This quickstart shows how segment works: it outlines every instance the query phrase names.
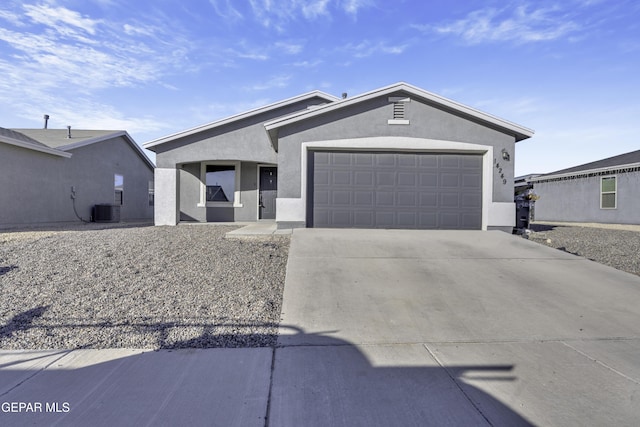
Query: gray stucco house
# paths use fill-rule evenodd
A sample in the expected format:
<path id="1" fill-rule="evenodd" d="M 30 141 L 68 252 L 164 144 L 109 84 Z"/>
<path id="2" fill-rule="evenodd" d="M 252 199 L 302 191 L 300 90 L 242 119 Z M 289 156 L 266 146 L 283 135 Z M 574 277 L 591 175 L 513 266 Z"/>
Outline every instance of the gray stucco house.
<path id="1" fill-rule="evenodd" d="M 640 224 L 640 150 L 530 178 L 535 193 L 539 196 L 535 208 L 535 219 L 539 221 L 584 222 L 630 224 Z"/>
<path id="2" fill-rule="evenodd" d="M 514 144 L 533 135 L 531 130 L 405 83 L 398 83 L 355 96 L 339 98 L 317 91 L 311 92 L 149 142 L 143 146 L 157 153 L 155 224 L 174 225 L 181 221 L 253 221 L 275 219 L 279 227 L 399 228 L 416 229 L 501 229 L 511 232 L 515 219 L 513 196 Z M 221 187 L 227 200 L 213 199 Z"/>
<path id="3" fill-rule="evenodd" d="M 0 129 L 0 228 L 43 223 L 66 222 L 91 220 L 94 205 L 107 204 L 119 206 L 120 220 L 134 220 L 151 219 L 153 215 L 153 193 L 154 165 L 126 131 L 51 129 Z"/>

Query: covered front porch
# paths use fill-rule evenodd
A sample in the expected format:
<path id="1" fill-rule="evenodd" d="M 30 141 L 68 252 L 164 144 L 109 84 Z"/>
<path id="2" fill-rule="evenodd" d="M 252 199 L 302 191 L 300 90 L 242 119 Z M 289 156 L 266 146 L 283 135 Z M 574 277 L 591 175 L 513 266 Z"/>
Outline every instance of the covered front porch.
<path id="1" fill-rule="evenodd" d="M 175 225 L 180 222 L 254 222 L 262 220 L 275 220 L 277 187 L 277 166 L 273 164 L 231 160 L 210 160 L 178 164 L 175 168 L 156 168 L 156 182 L 160 183 L 156 194 L 155 225 Z"/>

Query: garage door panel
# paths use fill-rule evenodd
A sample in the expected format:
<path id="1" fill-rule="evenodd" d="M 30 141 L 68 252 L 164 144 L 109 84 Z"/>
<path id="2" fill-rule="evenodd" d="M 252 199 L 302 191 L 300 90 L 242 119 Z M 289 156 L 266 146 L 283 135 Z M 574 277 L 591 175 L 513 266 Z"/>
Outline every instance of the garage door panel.
<path id="1" fill-rule="evenodd" d="M 439 207 L 446 208 L 459 208 L 460 206 L 459 193 L 440 193 L 440 200 Z"/>
<path id="2" fill-rule="evenodd" d="M 414 192 L 397 192 L 397 206 L 407 208 L 417 208 L 417 197 L 418 195 Z"/>
<path id="3" fill-rule="evenodd" d="M 442 168 L 460 169 L 461 165 L 461 160 L 460 156 L 450 156 L 444 155 L 439 157 L 439 166 Z"/>
<path id="4" fill-rule="evenodd" d="M 439 223 L 443 228 L 454 229 L 460 229 L 461 227 L 460 218 L 460 214 L 456 212 L 440 212 L 439 217 Z"/>
<path id="5" fill-rule="evenodd" d="M 466 208 L 481 208 L 482 204 L 482 199 L 481 195 L 473 193 L 471 194 L 466 194 L 462 197 L 461 198 L 461 207 Z"/>
<path id="6" fill-rule="evenodd" d="M 437 173 L 421 173 L 420 176 L 420 184 L 423 188 L 427 187 L 432 188 L 437 188 L 439 182 Z"/>
<path id="7" fill-rule="evenodd" d="M 356 223 L 358 227 L 375 228 L 374 213 L 373 211 L 355 211 L 353 214 L 353 219 L 355 225 Z"/>
<path id="8" fill-rule="evenodd" d="M 422 208 L 436 208 L 438 205 L 438 194 L 436 193 L 421 193 L 419 196 L 419 200 L 420 202 L 419 207 Z"/>
<path id="9" fill-rule="evenodd" d="M 396 182 L 396 174 L 395 172 L 391 172 L 377 171 L 376 174 L 376 185 L 379 186 L 394 186 Z"/>
<path id="10" fill-rule="evenodd" d="M 317 227 L 392 228 L 423 229 L 481 229 L 482 207 L 482 157 L 478 155 L 458 155 L 438 153 L 383 153 L 339 152 L 329 153 L 312 153 L 313 159 L 309 164 L 314 165 L 310 181 L 310 225 Z"/>
<path id="11" fill-rule="evenodd" d="M 381 153 L 376 155 L 375 156 L 376 166 L 380 167 L 391 168 L 396 168 L 396 163 L 397 155 L 390 153 Z"/>
<path id="12" fill-rule="evenodd" d="M 351 215 L 351 211 L 341 210 L 331 210 L 329 217 L 331 221 L 331 224 L 333 224 L 337 227 L 352 227 Z"/>
<path id="13" fill-rule="evenodd" d="M 355 191 L 353 194 L 353 199 L 355 207 L 372 207 L 374 204 L 374 191 Z"/>
<path id="14" fill-rule="evenodd" d="M 354 164 L 360 166 L 373 166 L 374 164 L 374 158 L 372 153 L 354 153 Z"/>
<path id="15" fill-rule="evenodd" d="M 314 192 L 314 197 L 317 204 L 320 205 L 325 206 L 329 205 L 329 199 L 330 195 L 329 191 L 323 190 L 318 190 Z"/>
<path id="16" fill-rule="evenodd" d="M 459 174 L 447 173 L 443 173 L 440 175 L 441 183 L 441 187 L 446 188 L 458 188 L 460 185 L 460 176 Z"/>
<path id="17" fill-rule="evenodd" d="M 383 207 L 393 207 L 395 203 L 395 193 L 391 191 L 375 191 L 376 206 Z"/>
<path id="18" fill-rule="evenodd" d="M 373 171 L 354 171 L 354 184 L 358 186 L 367 186 L 374 187 L 375 183 L 374 179 L 375 175 Z"/>
<path id="19" fill-rule="evenodd" d="M 332 162 L 334 165 L 351 166 L 352 156 L 348 153 L 344 152 L 346 153 L 336 152 L 338 153 L 332 153 Z"/>
<path id="20" fill-rule="evenodd" d="M 423 156 L 418 156 L 419 160 L 418 162 L 419 164 L 419 168 L 422 170 L 428 170 L 430 169 L 437 170 L 438 166 L 438 157 L 434 155 L 425 155 Z"/>
<path id="21" fill-rule="evenodd" d="M 397 225 L 401 228 L 408 228 L 413 229 L 418 228 L 418 220 L 417 222 L 418 212 L 397 212 Z"/>
<path id="22" fill-rule="evenodd" d="M 418 161 L 418 157 L 413 154 L 407 154 L 409 153 L 405 154 L 399 154 L 398 157 L 398 166 L 405 168 L 418 168 L 419 166 Z"/>
<path id="23" fill-rule="evenodd" d="M 351 205 L 351 192 L 349 191 L 333 191 L 331 194 L 331 201 L 333 205 Z"/>
<path id="24" fill-rule="evenodd" d="M 464 156 L 462 159 L 462 167 L 466 169 L 475 170 L 482 167 L 482 160 L 481 156 Z"/>
<path id="25" fill-rule="evenodd" d="M 330 153 L 324 152 L 318 152 L 314 153 L 314 162 L 316 167 L 320 166 L 329 165 Z"/>
<path id="26" fill-rule="evenodd" d="M 421 212 L 419 215 L 419 228 L 424 229 L 434 229 L 438 228 L 438 218 L 436 212 Z"/>
<path id="27" fill-rule="evenodd" d="M 475 189 L 480 190 L 481 188 L 481 177 L 476 174 L 472 174 L 466 173 L 462 175 L 462 188 L 467 189 Z"/>
<path id="28" fill-rule="evenodd" d="M 415 187 L 417 183 L 417 178 L 418 178 L 415 172 L 398 172 L 397 177 L 397 185 L 400 187 Z"/>
<path id="29" fill-rule="evenodd" d="M 316 185 L 324 185 L 328 186 L 330 183 L 330 172 L 327 170 L 323 170 L 319 168 L 316 168 L 314 178 Z"/>
<path id="30" fill-rule="evenodd" d="M 375 219 L 376 227 L 381 228 L 392 228 L 395 223 L 395 216 L 393 212 L 385 211 L 376 211 L 375 214 Z"/>
<path id="31" fill-rule="evenodd" d="M 347 170 L 345 171 L 333 171 L 332 176 L 332 180 L 331 180 L 333 185 L 351 185 L 351 175 L 352 175 L 351 171 Z"/>

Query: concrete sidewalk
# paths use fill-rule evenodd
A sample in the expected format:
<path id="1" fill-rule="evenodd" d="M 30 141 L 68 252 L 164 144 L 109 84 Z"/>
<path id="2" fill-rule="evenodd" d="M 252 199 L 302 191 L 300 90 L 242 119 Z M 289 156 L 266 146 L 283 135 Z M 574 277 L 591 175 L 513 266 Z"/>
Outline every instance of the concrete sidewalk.
<path id="1" fill-rule="evenodd" d="M 638 425 L 640 421 L 640 278 L 505 233 L 483 232 L 300 229 L 293 232 L 288 264 L 279 341 L 276 348 L 138 351 L 132 350 L 0 351 L 0 425 L 137 425 L 301 426 L 548 425 Z"/>

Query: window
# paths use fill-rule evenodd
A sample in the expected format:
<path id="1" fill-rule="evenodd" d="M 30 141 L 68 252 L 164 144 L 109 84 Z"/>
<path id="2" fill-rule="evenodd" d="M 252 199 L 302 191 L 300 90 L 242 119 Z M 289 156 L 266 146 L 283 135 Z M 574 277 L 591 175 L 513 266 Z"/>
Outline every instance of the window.
<path id="1" fill-rule="evenodd" d="M 218 162 L 214 163 L 201 163 L 201 194 L 199 206 L 222 207 L 242 207 L 240 200 L 240 162 Z"/>
<path id="2" fill-rule="evenodd" d="M 154 182 L 152 179 L 148 184 L 148 188 L 149 206 L 152 207 L 154 206 L 155 197 Z"/>
<path id="3" fill-rule="evenodd" d="M 234 202 L 235 182 L 235 167 L 230 165 L 206 165 L 206 202 Z"/>
<path id="4" fill-rule="evenodd" d="M 617 181 L 615 176 L 610 176 L 606 177 L 601 177 L 601 204 L 600 209 L 617 209 Z"/>
<path id="5" fill-rule="evenodd" d="M 123 175 L 115 174 L 114 177 L 114 184 L 115 196 L 114 203 L 117 205 L 123 205 L 123 190 L 124 184 Z"/>

